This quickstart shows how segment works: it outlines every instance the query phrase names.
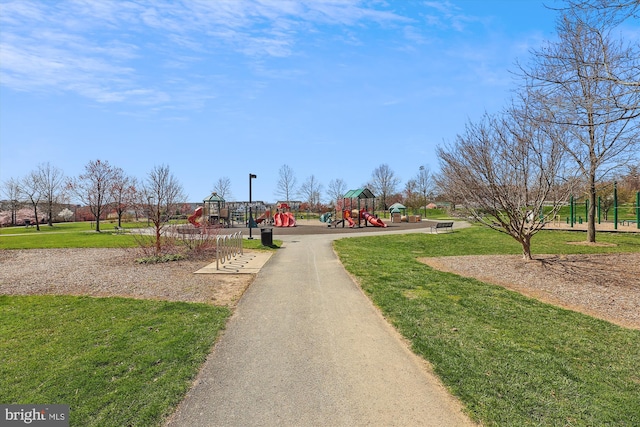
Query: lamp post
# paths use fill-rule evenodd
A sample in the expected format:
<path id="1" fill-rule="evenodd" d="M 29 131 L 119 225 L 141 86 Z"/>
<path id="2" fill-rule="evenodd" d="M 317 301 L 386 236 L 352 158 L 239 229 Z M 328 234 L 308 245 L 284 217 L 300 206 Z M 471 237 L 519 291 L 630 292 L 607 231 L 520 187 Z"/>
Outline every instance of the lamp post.
<path id="1" fill-rule="evenodd" d="M 249 173 L 249 178 L 249 229 L 249 235 L 248 239 L 253 239 L 252 234 L 252 225 L 253 221 L 252 214 L 252 179 L 257 178 L 257 175 Z"/>

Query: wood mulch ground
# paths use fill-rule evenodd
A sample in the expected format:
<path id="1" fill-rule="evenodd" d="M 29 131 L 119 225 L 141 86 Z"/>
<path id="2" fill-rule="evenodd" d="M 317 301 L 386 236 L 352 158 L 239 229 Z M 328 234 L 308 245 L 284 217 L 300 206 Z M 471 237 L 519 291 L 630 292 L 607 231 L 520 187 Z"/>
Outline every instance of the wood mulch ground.
<path id="1" fill-rule="evenodd" d="M 420 261 L 436 269 L 502 286 L 548 303 L 594 316 L 628 328 L 640 329 L 640 253 L 581 255 L 537 255 L 533 261 L 524 261 L 521 256 L 457 256 L 430 258 L 421 258 Z"/>
<path id="2" fill-rule="evenodd" d="M 208 303 L 217 305 L 234 306 L 254 278 L 252 274 L 232 275 L 206 274 L 192 274 L 197 270 L 209 264 L 212 260 L 186 260 L 155 264 L 140 264 L 135 261 L 137 257 L 131 250 L 115 249 L 34 249 L 32 250 L 10 250 L 0 251 L 0 294 L 23 295 L 40 294 L 63 295 L 84 295 L 100 297 L 118 296 L 135 298 Z"/>

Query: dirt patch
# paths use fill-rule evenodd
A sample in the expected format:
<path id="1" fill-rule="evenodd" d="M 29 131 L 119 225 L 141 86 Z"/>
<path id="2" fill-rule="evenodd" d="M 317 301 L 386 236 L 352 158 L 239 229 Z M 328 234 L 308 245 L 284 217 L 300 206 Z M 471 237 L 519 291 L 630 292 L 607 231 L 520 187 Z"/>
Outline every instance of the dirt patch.
<path id="1" fill-rule="evenodd" d="M 418 260 L 436 269 L 502 286 L 548 303 L 594 316 L 628 328 L 640 329 L 640 253 L 626 254 L 559 255 L 539 255 L 532 261 L 524 261 L 521 256 L 459 256 L 428 258 L 421 258 Z"/>
<path id="2" fill-rule="evenodd" d="M 254 275 L 246 274 L 233 275 L 193 274 L 197 270 L 209 264 L 212 260 L 186 261 L 178 261 L 156 264 L 137 264 L 135 255 L 131 251 L 120 249 L 38 249 L 36 250 L 12 250 L 0 251 L 0 294 L 17 295 L 49 294 L 58 295 L 84 295 L 100 297 L 117 296 L 135 298 L 208 303 L 217 305 L 234 306 L 253 280 Z"/>

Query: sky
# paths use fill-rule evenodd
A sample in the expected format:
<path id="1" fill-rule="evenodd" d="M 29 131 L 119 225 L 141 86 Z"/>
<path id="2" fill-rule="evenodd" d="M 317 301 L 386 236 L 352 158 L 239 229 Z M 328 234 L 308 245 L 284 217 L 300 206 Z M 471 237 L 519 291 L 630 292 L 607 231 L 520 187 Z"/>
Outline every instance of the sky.
<path id="1" fill-rule="evenodd" d="M 528 62 L 530 50 L 555 37 L 555 13 L 538 0 L 211 0 L 173 1 L 151 0 L 122 1 L 76 0 L 58 1 L 0 0 L 0 182 L 22 177 L 47 162 L 69 177 L 77 177 L 91 160 L 106 161 L 143 181 L 154 166 L 167 165 L 193 203 L 208 197 L 219 178 L 229 178 L 233 186 L 226 200 L 249 200 L 249 173 L 258 176 L 252 180 L 252 199 L 275 203 L 280 167 L 288 164 L 300 185 L 312 176 L 326 188 L 331 180 L 342 179 L 350 190 L 365 187 L 376 167 L 386 163 L 401 181 L 399 190 L 425 166 L 437 173 L 436 147 L 453 140 L 469 121 L 478 120 L 484 112 L 496 112 L 506 105 L 516 84 L 515 61 Z M 547 0 L 546 5 L 558 5 L 557 0 Z"/>

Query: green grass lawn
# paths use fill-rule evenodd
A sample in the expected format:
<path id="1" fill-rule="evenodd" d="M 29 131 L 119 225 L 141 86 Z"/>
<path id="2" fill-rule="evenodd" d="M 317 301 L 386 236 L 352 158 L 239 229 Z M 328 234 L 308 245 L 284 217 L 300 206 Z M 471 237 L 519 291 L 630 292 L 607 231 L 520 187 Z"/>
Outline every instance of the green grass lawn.
<path id="1" fill-rule="evenodd" d="M 69 404 L 71 409 L 71 426 L 159 426 L 184 396 L 230 313 L 228 308 L 200 304 L 137 300 L 121 298 L 86 298 L 55 296 L 0 296 L 0 403 L 34 403 Z M 115 234 L 114 224 L 102 223 L 102 233 L 96 233 L 88 223 L 66 223 L 40 227 L 42 231 L 23 227 L 0 229 L 0 249 L 71 248 L 98 247 L 135 247 L 138 243 L 132 234 Z M 267 249 L 257 239 L 244 241 L 243 246 L 248 249 Z M 141 227 L 141 223 L 123 224 L 125 228 Z"/>
<path id="2" fill-rule="evenodd" d="M 40 232 L 34 227 L 8 227 L 0 229 L 0 249 L 32 249 L 55 248 L 125 248 L 138 246 L 141 241 L 125 230 L 146 227 L 146 223 L 135 222 L 123 223 L 124 233 L 116 233 L 114 228 L 116 224 L 111 222 L 101 222 L 101 233 L 96 233 L 90 222 L 70 222 L 68 223 L 57 223 L 52 226 L 42 225 Z M 244 240 L 243 246 L 248 249 L 263 249 L 259 238 L 255 240 Z M 221 234 L 234 233 L 234 229 L 222 229 Z M 275 245 L 280 245 L 282 241 L 274 241 Z"/>
<path id="3" fill-rule="evenodd" d="M 479 227 L 473 227 L 447 234 L 433 235 L 414 234 L 343 239 L 334 244 L 346 269 L 358 278 L 363 288 L 393 325 L 410 341 L 414 351 L 430 362 L 446 386 L 463 402 L 472 418 L 488 426 L 536 426 L 540 425 L 585 426 L 607 425 L 626 426 L 640 425 L 640 331 L 622 328 L 601 320 L 539 302 L 503 288 L 435 270 L 417 261 L 417 257 L 492 254 L 520 254 L 520 246 L 507 236 Z M 567 245 L 567 241 L 584 241 L 584 233 L 544 231 L 534 237 L 533 253 L 596 253 L 640 251 L 640 236 L 598 233 L 598 241 L 616 243 L 618 247 L 594 247 Z"/>
<path id="4" fill-rule="evenodd" d="M 111 298 L 44 296 L 0 296 L 0 402 L 21 404 L 32 403 L 70 404 L 70 426 L 159 426 L 184 396 L 230 313 L 227 308 L 198 304 Z"/>

